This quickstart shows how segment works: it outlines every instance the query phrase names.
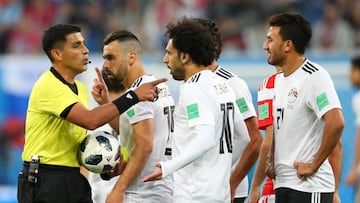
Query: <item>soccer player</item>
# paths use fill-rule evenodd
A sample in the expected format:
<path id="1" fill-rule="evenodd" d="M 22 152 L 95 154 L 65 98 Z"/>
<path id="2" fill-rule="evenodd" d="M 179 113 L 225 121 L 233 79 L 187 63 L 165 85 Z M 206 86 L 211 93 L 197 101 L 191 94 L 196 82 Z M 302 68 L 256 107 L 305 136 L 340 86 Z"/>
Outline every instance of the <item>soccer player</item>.
<path id="1" fill-rule="evenodd" d="M 273 186 L 273 182 L 271 178 L 267 178 L 263 188 L 262 194 L 260 199 L 260 185 L 264 179 L 266 175 L 265 173 L 266 157 L 271 147 L 273 139 L 273 109 L 274 87 L 275 79 L 279 72 L 280 72 L 280 68 L 276 67 L 277 73 L 271 75 L 267 78 L 262 81 L 258 90 L 258 100 L 257 104 L 258 106 L 258 126 L 260 130 L 265 130 L 265 138 L 262 143 L 258 160 L 259 160 L 254 173 L 252 180 L 250 193 L 248 201 L 250 203 L 264 203 L 262 202 L 271 203 L 275 203 L 275 191 Z"/>
<path id="2" fill-rule="evenodd" d="M 311 28 L 307 20 L 298 14 L 282 13 L 273 15 L 270 19 L 267 37 L 263 47 L 268 52 L 267 59 L 269 64 L 280 67 L 283 72 L 278 75 L 275 80 L 274 114 L 274 159 L 270 159 L 276 175 L 275 184 L 276 202 L 281 203 L 313 202 L 332 203 L 335 189 L 335 182 L 333 172 L 327 158 L 339 142 L 344 125 L 344 120 L 339 100 L 331 78 L 327 71 L 319 65 L 304 57 L 305 48 L 311 37 Z"/>
<path id="3" fill-rule="evenodd" d="M 91 172 L 88 172 L 88 178 L 92 191 L 92 198 L 94 203 L 104 203 L 106 200 L 107 194 L 109 194 L 112 188 L 115 184 L 117 180 L 118 179 L 114 178 L 110 180 L 103 180 L 99 175 L 99 174 Z M 114 81 L 110 82 L 106 74 L 105 69 L 102 69 L 101 72 L 103 78 L 106 85 L 108 89 L 109 95 L 109 99 L 111 100 L 115 99 L 120 96 L 125 92 L 125 88 L 124 87 L 120 81 Z M 110 132 L 114 137 L 115 135 L 120 142 L 120 138 L 118 134 L 118 129 L 112 129 L 110 125 L 108 124 L 107 124 L 95 130 L 103 130 L 109 132 Z M 116 117 L 115 122 L 118 122 L 118 117 Z"/>
<path id="4" fill-rule="evenodd" d="M 262 81 L 258 90 L 258 126 L 260 130 L 265 130 L 265 138 L 262 144 L 259 156 L 258 161 L 252 180 L 250 193 L 248 203 L 256 203 L 260 202 L 273 203 L 275 202 L 275 192 L 273 183 L 272 179 L 268 177 L 265 182 L 260 198 L 260 186 L 262 182 L 266 176 L 265 172 L 266 162 L 266 157 L 270 150 L 272 144 L 273 138 L 273 105 L 274 93 L 275 81 L 276 77 L 281 71 L 280 67 L 276 66 L 276 72 L 268 77 Z M 342 145 L 340 141 L 337 146 L 329 157 L 329 161 L 333 169 L 335 180 L 335 191 L 333 201 L 333 203 L 340 203 L 340 199 L 338 195 L 338 189 L 341 172 L 342 154 Z"/>
<path id="5" fill-rule="evenodd" d="M 122 96 L 107 104 L 88 110 L 88 95 L 84 84 L 74 78 L 87 69 L 89 51 L 85 44 L 85 40 L 81 33 L 80 27 L 64 24 L 59 24 L 51 27 L 45 31 L 42 40 L 43 49 L 51 62 L 51 68 L 42 74 L 33 87 L 29 100 L 26 118 L 25 137 L 25 143 L 22 155 L 24 166 L 18 177 L 18 192 L 17 197 L 19 203 L 42 202 L 62 203 L 67 202 L 91 202 L 91 191 L 88 181 L 80 172 L 80 168 L 78 156 L 78 149 L 81 142 L 86 135 L 86 131 L 96 129 L 125 111 L 140 100 L 153 100 L 157 95 L 156 85 L 167 80 L 163 79 L 146 84 L 141 87 Z"/>
<path id="6" fill-rule="evenodd" d="M 215 42 L 207 27 L 203 26 L 200 22 L 194 19 L 184 17 L 175 23 L 168 23 L 166 34 L 169 39 L 166 48 L 166 53 L 163 60 L 167 65 L 173 78 L 180 81 L 184 81 L 180 88 L 180 94 L 174 117 L 175 121 L 173 148 L 174 152 L 172 160 L 158 163 L 155 172 L 143 178 L 144 182 L 168 177 L 172 172 L 174 176 L 174 203 L 193 202 L 230 202 L 230 179 L 232 159 L 237 143 L 249 143 L 249 136 L 243 119 L 237 108 L 234 94 L 230 86 L 223 80 L 219 78 L 207 68 L 215 58 Z"/>
<path id="7" fill-rule="evenodd" d="M 132 202 L 161 202 L 168 203 L 172 202 L 172 178 L 169 176 L 155 183 L 142 183 L 141 178 L 146 174 L 153 172 L 153 167 L 156 163 L 170 159 L 171 153 L 170 143 L 173 129 L 173 113 L 175 106 L 173 98 L 167 85 L 163 83 L 158 85 L 159 91 L 158 98 L 153 102 L 140 102 L 132 107 L 120 116 L 120 121 L 118 122 L 121 145 L 127 148 L 129 153 L 129 159 L 125 167 L 109 195 L 106 200 L 107 203 Z M 126 30 L 121 30 L 110 33 L 104 40 L 103 56 L 104 60 L 103 67 L 110 81 L 120 81 L 126 89 L 133 90 L 137 89 L 142 84 L 151 81 L 155 81 L 155 77 L 147 74 L 142 64 L 142 47 L 140 42 L 134 34 Z M 97 100 L 100 91 L 96 91 L 96 86 L 102 84 L 95 84 L 93 91 L 94 98 L 101 103 L 101 100 Z M 118 128 L 113 125 L 112 128 Z"/>
<path id="8" fill-rule="evenodd" d="M 248 181 L 247 174 L 251 169 L 257 160 L 262 140 L 261 132 L 258 129 L 256 113 L 254 106 L 252 102 L 252 97 L 246 82 L 233 73 L 218 65 L 217 60 L 220 57 L 222 44 L 220 32 L 215 22 L 209 19 L 201 18 L 196 19 L 210 30 L 209 31 L 215 39 L 216 45 L 216 52 L 215 58 L 208 67 L 212 71 L 223 80 L 227 81 L 234 92 L 236 97 L 236 103 L 239 110 L 243 117 L 249 133 L 250 139 L 250 143 L 241 143 L 242 147 L 241 148 L 242 155 L 236 158 L 236 162 L 232 165 L 233 171 L 230 181 L 233 201 L 233 203 L 243 203 L 248 195 Z"/>
<path id="9" fill-rule="evenodd" d="M 360 187 L 359 189 L 360 184 L 359 180 L 360 166 L 360 92 L 358 89 L 357 91 L 353 97 L 352 102 L 353 111 L 354 111 L 356 117 L 355 118 L 355 124 L 357 128 L 356 130 L 356 134 L 354 160 L 352 168 L 348 174 L 346 180 L 346 184 L 350 185 L 354 185 L 356 190 L 355 196 L 354 203 L 360 202 Z M 360 86 L 360 56 L 356 56 L 358 57 L 354 57 L 351 61 L 351 67 L 349 77 L 350 81 L 354 87 L 359 88 Z"/>

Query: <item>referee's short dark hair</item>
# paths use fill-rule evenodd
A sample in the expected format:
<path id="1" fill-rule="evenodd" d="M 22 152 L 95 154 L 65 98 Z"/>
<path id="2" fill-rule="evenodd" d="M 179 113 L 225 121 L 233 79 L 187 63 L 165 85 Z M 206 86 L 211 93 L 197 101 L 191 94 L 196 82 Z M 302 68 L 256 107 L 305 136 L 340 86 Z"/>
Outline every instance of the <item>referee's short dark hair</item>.
<path id="1" fill-rule="evenodd" d="M 66 36 L 73 33 L 80 32 L 81 32 L 81 28 L 77 26 L 69 24 L 58 24 L 51 27 L 44 31 L 44 32 L 42 40 L 42 47 L 44 51 L 52 63 L 53 61 L 54 63 L 54 59 L 51 55 L 51 50 L 56 48 L 57 49 L 63 49 L 63 47 L 66 41 Z"/>

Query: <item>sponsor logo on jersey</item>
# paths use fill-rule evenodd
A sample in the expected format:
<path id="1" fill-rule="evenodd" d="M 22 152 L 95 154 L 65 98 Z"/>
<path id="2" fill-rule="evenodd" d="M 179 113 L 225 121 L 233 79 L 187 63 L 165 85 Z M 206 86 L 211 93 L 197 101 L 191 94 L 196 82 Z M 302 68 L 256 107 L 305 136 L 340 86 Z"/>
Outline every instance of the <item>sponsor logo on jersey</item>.
<path id="1" fill-rule="evenodd" d="M 131 109 L 126 112 L 128 117 L 132 118 L 135 114 L 135 110 L 133 109 Z"/>
<path id="2" fill-rule="evenodd" d="M 319 110 L 320 111 L 329 104 L 329 102 L 327 96 L 325 92 L 322 93 L 316 97 L 316 100 L 317 106 Z"/>
<path id="3" fill-rule="evenodd" d="M 241 113 L 247 112 L 249 109 L 247 104 L 245 100 L 245 98 L 240 98 L 236 100 L 236 103 Z"/>
<path id="4" fill-rule="evenodd" d="M 187 106 L 187 111 L 188 119 L 190 120 L 196 118 L 200 117 L 199 116 L 198 104 L 196 102 L 195 104 L 191 104 Z"/>

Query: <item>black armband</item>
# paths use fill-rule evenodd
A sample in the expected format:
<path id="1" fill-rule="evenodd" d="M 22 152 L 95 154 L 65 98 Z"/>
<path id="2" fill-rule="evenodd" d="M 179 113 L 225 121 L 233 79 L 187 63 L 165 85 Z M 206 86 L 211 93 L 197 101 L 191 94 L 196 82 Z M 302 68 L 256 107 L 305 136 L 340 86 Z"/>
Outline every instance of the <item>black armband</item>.
<path id="1" fill-rule="evenodd" d="M 112 102 L 118 109 L 120 113 L 121 114 L 130 108 L 130 107 L 139 102 L 139 100 L 137 96 L 133 90 L 129 90 L 131 91 L 128 91 L 123 95 L 120 97 L 116 99 Z"/>

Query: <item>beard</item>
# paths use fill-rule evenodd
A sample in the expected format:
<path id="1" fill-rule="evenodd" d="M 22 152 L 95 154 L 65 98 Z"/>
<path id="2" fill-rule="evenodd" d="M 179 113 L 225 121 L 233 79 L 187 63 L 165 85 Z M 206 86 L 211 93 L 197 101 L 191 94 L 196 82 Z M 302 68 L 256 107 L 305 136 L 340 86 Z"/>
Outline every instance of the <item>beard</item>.
<path id="1" fill-rule="evenodd" d="M 185 76 L 185 71 L 181 68 L 178 67 L 178 68 L 171 69 L 169 66 L 170 70 L 171 70 L 170 73 L 172 75 L 173 79 L 179 81 L 184 80 Z"/>
<path id="2" fill-rule="evenodd" d="M 268 64 L 275 66 L 280 66 L 280 67 L 284 64 L 284 60 L 286 59 L 279 57 L 274 57 L 274 56 L 270 58 L 270 54 L 267 59 Z"/>

